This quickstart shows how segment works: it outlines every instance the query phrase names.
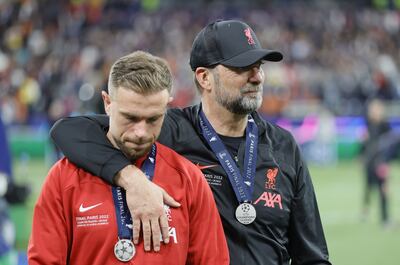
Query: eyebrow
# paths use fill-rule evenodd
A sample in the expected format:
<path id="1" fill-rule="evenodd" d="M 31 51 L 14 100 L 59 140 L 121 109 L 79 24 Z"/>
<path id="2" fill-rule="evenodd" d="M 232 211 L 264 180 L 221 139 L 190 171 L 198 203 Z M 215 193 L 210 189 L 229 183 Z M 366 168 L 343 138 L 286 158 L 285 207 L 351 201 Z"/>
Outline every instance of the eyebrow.
<path id="1" fill-rule="evenodd" d="M 156 114 L 150 117 L 145 117 L 141 116 L 126 112 L 122 111 L 119 111 L 121 114 L 127 118 L 132 119 L 145 119 L 158 118 L 164 115 L 164 113 L 158 114 Z"/>

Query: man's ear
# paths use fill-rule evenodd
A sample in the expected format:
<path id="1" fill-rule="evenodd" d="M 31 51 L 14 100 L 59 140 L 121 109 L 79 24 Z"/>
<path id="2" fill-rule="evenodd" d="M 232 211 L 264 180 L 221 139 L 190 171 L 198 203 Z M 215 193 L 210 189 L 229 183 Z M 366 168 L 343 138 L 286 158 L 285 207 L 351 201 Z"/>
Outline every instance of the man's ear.
<path id="1" fill-rule="evenodd" d="M 102 97 L 105 111 L 108 116 L 110 115 L 111 101 L 110 95 L 105 91 L 102 91 Z"/>
<path id="2" fill-rule="evenodd" d="M 210 91 L 212 87 L 213 81 L 213 76 L 210 69 L 208 69 L 204 67 L 198 67 L 194 72 L 196 80 L 201 87 L 201 91 L 202 90 Z"/>

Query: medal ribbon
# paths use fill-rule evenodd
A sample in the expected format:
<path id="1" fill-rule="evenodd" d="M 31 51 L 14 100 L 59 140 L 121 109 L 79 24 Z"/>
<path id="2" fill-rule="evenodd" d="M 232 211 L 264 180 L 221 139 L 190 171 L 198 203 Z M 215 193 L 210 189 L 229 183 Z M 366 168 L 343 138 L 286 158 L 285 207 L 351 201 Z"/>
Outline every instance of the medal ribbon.
<path id="1" fill-rule="evenodd" d="M 203 111 L 201 109 L 199 115 L 201 129 L 205 138 L 227 174 L 237 199 L 239 203 L 247 202 L 251 202 L 254 185 L 254 179 L 256 170 L 258 135 L 258 128 L 253 118 L 249 114 L 246 130 L 246 144 L 244 164 L 244 175 L 242 176 L 238 167 L 237 167 L 235 162 L 227 150 L 224 144 L 206 117 Z"/>
<path id="2" fill-rule="evenodd" d="M 126 201 L 126 192 L 120 187 L 113 186 L 112 189 L 113 198 L 115 207 L 118 227 L 118 235 L 120 239 L 126 238 L 124 239 L 132 238 L 132 218 L 128 207 Z M 141 169 L 145 174 L 150 181 L 153 179 L 155 167 L 156 157 L 156 144 L 153 144 L 150 152 L 148 156 L 144 162 Z"/>

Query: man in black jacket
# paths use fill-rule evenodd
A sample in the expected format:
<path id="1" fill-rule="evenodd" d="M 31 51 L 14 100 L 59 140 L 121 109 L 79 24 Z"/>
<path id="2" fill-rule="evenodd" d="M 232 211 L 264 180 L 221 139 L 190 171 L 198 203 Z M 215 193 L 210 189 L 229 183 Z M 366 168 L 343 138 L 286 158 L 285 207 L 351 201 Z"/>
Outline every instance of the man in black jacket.
<path id="1" fill-rule="evenodd" d="M 383 101 L 379 99 L 374 99 L 368 102 L 366 120 L 367 128 L 367 137 L 364 142 L 364 155 L 365 187 L 363 197 L 363 219 L 367 218 L 370 206 L 370 198 L 373 190 L 376 186 L 379 192 L 380 202 L 380 214 L 382 225 L 389 228 L 391 224 L 388 203 L 388 192 L 389 188 L 388 184 L 389 172 L 389 162 L 396 157 L 400 139 L 398 133 L 392 131 L 391 127 L 385 113 L 385 106 Z"/>
<path id="2" fill-rule="evenodd" d="M 183 109 L 172 109 L 167 111 L 159 141 L 185 156 L 201 169 L 212 189 L 224 228 L 230 253 L 231 264 L 329 264 L 328 253 L 311 178 L 297 146 L 290 133 L 279 127 L 263 120 L 256 111 L 261 106 L 264 75 L 261 65 L 263 61 L 280 61 L 283 56 L 280 52 L 263 49 L 252 29 L 245 23 L 235 20 L 213 22 L 201 30 L 194 41 L 189 63 L 194 73 L 195 83 L 201 95 L 201 104 Z M 104 131 L 108 125 L 108 118 L 100 116 L 65 118 L 58 122 L 52 130 L 52 138 L 71 161 L 110 182 L 125 188 L 130 197 L 130 209 L 136 220 L 135 235 L 139 230 L 141 221 L 144 234 L 154 233 L 165 228 L 157 228 L 162 214 L 162 199 L 173 206 L 179 205 L 163 191 L 142 180 L 142 174 L 117 150 L 108 143 Z M 154 196 L 153 205 L 143 205 L 141 196 Z"/>

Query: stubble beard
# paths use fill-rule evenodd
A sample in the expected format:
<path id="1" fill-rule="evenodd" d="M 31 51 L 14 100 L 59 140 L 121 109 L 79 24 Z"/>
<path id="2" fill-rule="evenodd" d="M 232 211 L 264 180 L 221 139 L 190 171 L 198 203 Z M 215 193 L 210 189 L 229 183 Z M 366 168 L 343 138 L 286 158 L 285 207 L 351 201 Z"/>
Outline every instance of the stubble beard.
<path id="1" fill-rule="evenodd" d="M 152 144 L 154 144 L 154 141 L 151 141 L 149 140 L 142 142 L 147 144 L 149 145 L 145 148 L 138 150 L 133 149 L 123 142 L 119 140 L 115 139 L 115 141 L 118 147 L 127 158 L 132 162 L 134 162 L 145 155 L 149 152 L 150 152 Z"/>
<path id="2" fill-rule="evenodd" d="M 262 102 L 262 86 L 260 85 L 256 86 L 252 85 L 248 85 L 240 89 L 239 95 L 233 97 L 227 93 L 227 88 L 221 87 L 218 76 L 215 81 L 216 95 L 216 101 L 222 106 L 232 113 L 242 115 L 249 114 L 257 110 L 261 106 Z M 251 91 L 257 91 L 257 94 L 252 96 L 244 95 Z"/>

